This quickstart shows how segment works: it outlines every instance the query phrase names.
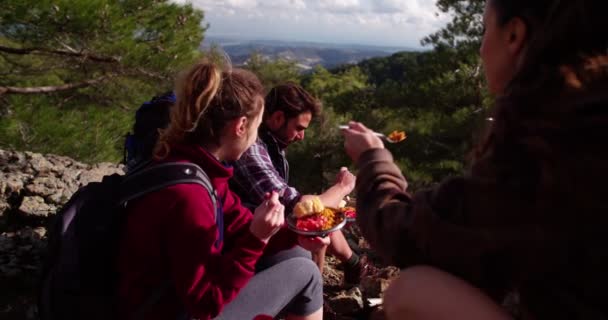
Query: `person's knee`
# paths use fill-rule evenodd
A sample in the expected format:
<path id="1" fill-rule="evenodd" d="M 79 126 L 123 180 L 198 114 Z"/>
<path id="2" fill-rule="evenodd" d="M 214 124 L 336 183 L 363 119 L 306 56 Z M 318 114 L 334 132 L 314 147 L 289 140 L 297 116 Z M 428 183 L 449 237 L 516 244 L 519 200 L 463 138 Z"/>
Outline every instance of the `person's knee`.
<path id="1" fill-rule="evenodd" d="M 291 270 L 290 277 L 301 285 L 301 289 L 305 290 L 314 296 L 322 296 L 323 292 L 323 278 L 316 264 L 310 259 L 299 257 L 297 258 L 293 258 L 287 261 L 290 264 L 289 269 Z"/>
<path id="2" fill-rule="evenodd" d="M 384 307 L 388 319 L 401 319 L 405 318 L 418 319 L 511 319 L 506 313 L 482 291 L 463 280 L 439 269 L 427 266 L 414 266 L 401 271 L 400 276 L 391 283 L 384 296 Z"/>
<path id="3" fill-rule="evenodd" d="M 302 257 L 298 257 L 290 260 L 299 267 L 297 268 L 300 269 L 301 273 L 304 277 L 309 278 L 312 283 L 322 283 L 323 281 L 322 276 L 316 264 L 311 259 Z"/>
<path id="4" fill-rule="evenodd" d="M 426 299 L 421 296 L 426 287 L 440 271 L 432 267 L 426 266 L 414 266 L 400 271 L 400 275 L 393 281 L 384 293 L 383 298 L 383 307 L 388 319 L 400 319 L 409 314 L 413 314 L 419 306 L 419 301 Z"/>

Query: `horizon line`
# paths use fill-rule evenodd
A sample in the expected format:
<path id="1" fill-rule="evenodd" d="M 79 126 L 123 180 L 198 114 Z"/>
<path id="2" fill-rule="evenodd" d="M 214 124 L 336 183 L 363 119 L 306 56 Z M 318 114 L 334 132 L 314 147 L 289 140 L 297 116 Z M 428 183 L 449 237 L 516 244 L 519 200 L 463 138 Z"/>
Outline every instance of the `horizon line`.
<path id="1" fill-rule="evenodd" d="M 342 46 L 362 46 L 384 48 L 402 49 L 417 50 L 423 51 L 433 49 L 421 45 L 415 46 L 402 45 L 382 44 L 359 43 L 347 42 L 327 42 L 323 41 L 301 40 L 297 39 L 275 38 L 252 37 L 239 35 L 215 34 L 205 34 L 203 42 L 209 37 L 222 38 L 229 40 L 254 41 L 267 41 L 290 42 L 300 43 L 317 44 L 323 45 Z"/>

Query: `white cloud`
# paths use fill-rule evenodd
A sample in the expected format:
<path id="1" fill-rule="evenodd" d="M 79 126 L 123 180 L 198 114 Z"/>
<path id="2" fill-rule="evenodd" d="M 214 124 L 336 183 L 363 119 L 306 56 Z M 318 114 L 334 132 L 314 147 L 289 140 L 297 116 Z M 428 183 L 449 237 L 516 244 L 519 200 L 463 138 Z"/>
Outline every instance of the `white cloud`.
<path id="1" fill-rule="evenodd" d="M 347 42 L 394 45 L 419 46 L 419 40 L 444 25 L 448 18 L 446 15 L 436 16 L 435 0 L 173 0 L 180 3 L 190 2 L 196 7 L 204 10 L 206 22 L 210 23 L 209 33 L 219 35 L 238 34 L 242 36 L 260 38 L 276 38 L 313 41 Z"/>
<path id="2" fill-rule="evenodd" d="M 380 13 L 397 13 L 401 12 L 406 9 L 406 2 L 409 1 L 401 0 L 374 0 L 376 1 L 371 1 L 374 11 Z"/>
<path id="3" fill-rule="evenodd" d="M 318 10 L 331 12 L 335 13 L 354 12 L 359 11 L 361 7 L 361 3 L 357 0 L 322 0 L 318 1 L 310 1 Z"/>
<path id="4" fill-rule="evenodd" d="M 264 0 L 260 2 L 260 8 L 266 8 L 276 10 L 303 10 L 307 8 L 307 4 L 305 0 Z"/>

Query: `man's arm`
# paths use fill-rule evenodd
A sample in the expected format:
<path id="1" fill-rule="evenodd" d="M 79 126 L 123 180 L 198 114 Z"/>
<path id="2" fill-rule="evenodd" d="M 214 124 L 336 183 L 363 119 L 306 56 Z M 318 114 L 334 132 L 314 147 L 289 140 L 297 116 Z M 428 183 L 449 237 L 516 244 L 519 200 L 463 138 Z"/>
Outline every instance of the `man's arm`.
<path id="1" fill-rule="evenodd" d="M 323 204 L 328 207 L 337 208 L 339 205 L 341 200 L 346 196 L 354 189 L 355 185 L 356 178 L 346 167 L 342 167 L 336 178 L 336 182 L 334 185 L 318 196 Z M 306 195 L 302 196 L 302 200 L 306 200 L 312 197 L 312 195 Z"/>
<path id="2" fill-rule="evenodd" d="M 279 193 L 281 201 L 285 206 L 286 212 L 290 212 L 301 197 L 300 193 L 294 188 L 289 186 L 276 170 L 266 149 L 262 144 L 256 143 L 247 150 L 236 163 L 234 167 L 234 171 L 233 182 L 237 184 L 243 192 L 247 192 L 247 199 L 255 206 L 260 205 L 264 200 L 265 194 L 275 191 Z"/>
<path id="3" fill-rule="evenodd" d="M 302 199 L 313 197 L 313 195 L 306 195 L 302 196 L 295 188 L 288 185 L 275 168 L 265 147 L 261 143 L 256 143 L 245 152 L 240 159 L 236 162 L 233 180 L 244 192 L 248 192 L 247 197 L 256 207 L 264 201 L 264 195 L 274 190 L 278 191 L 286 212 L 291 212 L 296 203 Z M 346 168 L 342 168 L 339 174 L 337 175 L 335 184 L 319 196 L 324 205 L 331 207 L 338 207 L 341 200 L 353 190 L 355 185 L 355 176 L 350 173 Z"/>

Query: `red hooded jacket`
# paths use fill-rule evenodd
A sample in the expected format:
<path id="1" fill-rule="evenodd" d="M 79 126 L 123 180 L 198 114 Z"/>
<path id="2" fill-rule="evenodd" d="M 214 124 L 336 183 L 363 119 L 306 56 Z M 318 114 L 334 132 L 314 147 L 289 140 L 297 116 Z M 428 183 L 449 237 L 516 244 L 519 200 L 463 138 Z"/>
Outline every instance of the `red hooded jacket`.
<path id="1" fill-rule="evenodd" d="M 175 185 L 146 195 L 129 203 L 127 223 L 118 259 L 120 312 L 125 318 L 134 313 L 152 294 L 167 283 L 171 284 L 160 300 L 145 312 L 144 319 L 175 319 L 178 314 L 187 312 L 189 316 L 202 319 L 210 319 L 218 315 L 224 306 L 234 298 L 254 274 L 256 263 L 266 245 L 249 231 L 252 213 L 241 205 L 239 198 L 228 189 L 228 181 L 232 175 L 232 168 L 226 167 L 201 147 L 180 145 L 174 147 L 166 162 L 191 162 L 200 166 L 210 178 L 219 198 L 218 206 L 223 212 L 223 241 L 218 241 L 220 236 L 211 199 L 206 189 L 200 185 L 190 184 Z"/>

